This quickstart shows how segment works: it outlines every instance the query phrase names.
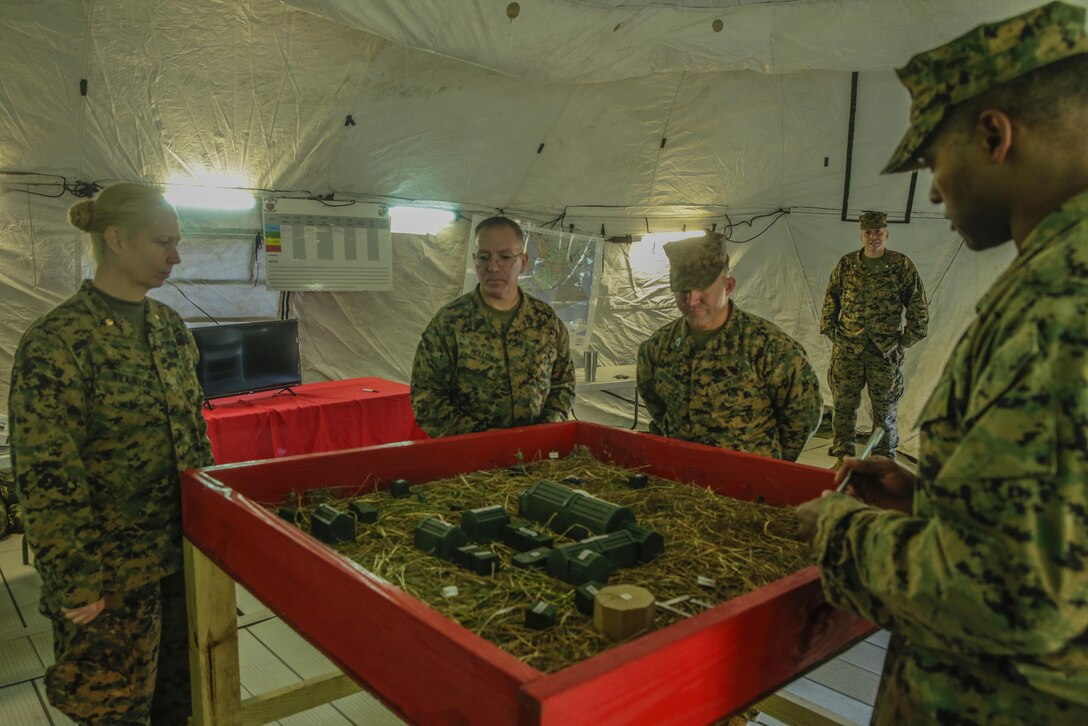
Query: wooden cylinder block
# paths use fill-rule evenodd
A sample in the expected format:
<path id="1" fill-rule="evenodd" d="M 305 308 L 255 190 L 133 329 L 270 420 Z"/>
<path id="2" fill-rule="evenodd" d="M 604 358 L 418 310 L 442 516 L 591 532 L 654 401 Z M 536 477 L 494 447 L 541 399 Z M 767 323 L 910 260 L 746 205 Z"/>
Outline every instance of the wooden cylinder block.
<path id="1" fill-rule="evenodd" d="M 601 588 L 596 596 L 593 615 L 595 628 L 612 641 L 623 641 L 641 632 L 653 629 L 655 614 L 654 596 L 645 588 L 629 585 L 614 585 Z"/>

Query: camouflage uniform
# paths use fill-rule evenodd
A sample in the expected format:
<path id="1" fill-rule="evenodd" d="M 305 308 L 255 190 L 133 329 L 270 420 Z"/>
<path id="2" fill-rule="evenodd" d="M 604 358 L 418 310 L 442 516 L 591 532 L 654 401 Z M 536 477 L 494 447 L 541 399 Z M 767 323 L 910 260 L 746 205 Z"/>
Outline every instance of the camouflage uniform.
<path id="1" fill-rule="evenodd" d="M 144 723 L 149 709 L 160 707 L 160 698 L 182 700 L 188 689 L 187 661 L 162 663 L 157 672 L 156 705 L 148 703 L 147 679 L 154 679 L 159 627 L 184 636 L 184 602 L 159 603 L 159 588 L 170 585 L 175 599 L 184 598 L 169 576 L 178 581 L 182 564 L 179 471 L 213 463 L 201 409 L 202 395 L 195 373 L 198 352 L 190 334 L 175 311 L 153 300 L 146 301 L 146 341 L 86 281 L 73 297 L 37 321 L 24 335 L 16 352 L 10 395 L 12 462 L 29 540 L 42 581 L 41 610 L 53 621 L 57 663 L 49 668 L 46 679 L 50 700 L 63 712 L 80 721 Z M 59 609 L 80 607 L 106 597 L 107 607 L 90 626 L 72 626 Z M 103 658 L 113 665 L 102 669 Z"/>
<path id="2" fill-rule="evenodd" d="M 13 477 L 9 469 L 0 472 L 0 539 L 7 534 L 21 533 L 23 531 L 21 510 L 15 493 Z"/>
<path id="3" fill-rule="evenodd" d="M 893 457 L 898 444 L 897 407 L 904 390 L 902 369 L 904 350 L 927 336 L 928 306 L 922 281 L 913 264 L 905 255 L 891 250 L 884 250 L 881 267 L 871 269 L 862 258 L 864 249 L 845 254 L 834 268 L 825 294 L 820 331 L 834 342 L 829 371 L 829 383 L 833 397 L 833 442 L 831 453 L 836 456 L 855 455 L 856 412 L 861 400 L 861 391 L 868 384 L 874 424 L 883 427 L 886 434 L 873 453 Z"/>
<path id="4" fill-rule="evenodd" d="M 650 413 L 652 433 L 769 457 L 795 461 L 820 422 L 822 405 L 818 380 L 800 345 L 772 323 L 745 312 L 733 305 L 727 322 L 700 351 L 692 342 L 687 322 L 681 318 L 659 329 L 638 348 L 637 388 Z"/>
<path id="5" fill-rule="evenodd" d="M 566 420 L 574 399 L 574 370 L 569 351 L 569 336 L 563 323 L 547 304 L 519 290 L 521 300 L 506 331 L 500 320 L 486 307 L 477 288 L 440 309 L 423 333 L 414 358 L 411 380 L 411 401 L 417 422 L 429 435 L 436 437 Z"/>
<path id="6" fill-rule="evenodd" d="M 978 315 L 958 344 L 921 416 L 921 460 L 912 516 L 868 507 L 845 495 L 831 495 L 822 501 L 814 544 L 823 570 L 824 591 L 828 600 L 894 631 L 873 723 L 1088 724 L 1088 369 L 1088 189 L 1045 218 L 1024 240 L 1019 255 L 977 305 Z M 933 56 L 942 60 L 940 86 L 967 79 L 984 90 L 1012 79 L 1006 69 L 1019 64 L 1034 71 L 1039 55 L 1053 60 L 1088 51 L 1083 9 L 1055 3 L 992 26 L 984 26 L 941 48 L 918 57 L 899 73 L 911 90 L 927 87 L 914 73 L 925 72 Z M 928 135 L 913 127 L 887 169 L 904 169 Z M 953 93 L 914 92 L 915 104 L 965 100 Z M 911 114 L 914 120 L 935 117 L 924 107 Z"/>
<path id="7" fill-rule="evenodd" d="M 819 424 L 822 406 L 818 380 L 800 345 L 772 323 L 740 310 L 727 298 L 728 315 L 719 329 L 693 330 L 683 317 L 657 331 L 638 348 L 637 387 L 650 413 L 652 433 L 769 457 L 795 460 Z M 682 311 L 685 295 L 709 289 L 729 268 L 720 235 L 708 235 L 671 242 L 663 247 L 670 261 L 670 286 Z M 715 310 L 726 310 L 715 301 Z M 705 324 L 710 325 L 716 314 Z"/>

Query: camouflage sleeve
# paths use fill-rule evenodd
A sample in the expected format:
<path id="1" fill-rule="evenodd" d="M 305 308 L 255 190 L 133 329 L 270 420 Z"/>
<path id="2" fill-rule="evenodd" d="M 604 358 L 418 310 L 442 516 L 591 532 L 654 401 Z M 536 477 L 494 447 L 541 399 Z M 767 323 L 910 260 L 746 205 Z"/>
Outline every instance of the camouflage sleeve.
<path id="1" fill-rule="evenodd" d="M 444 330 L 440 320 L 431 321 L 423 333 L 413 361 L 410 389 L 410 399 L 416 420 L 420 427 L 432 437 L 439 437 L 473 432 L 477 430 L 476 419 L 458 408 L 451 395 L 455 387 L 456 360 L 450 346 L 453 341 L 453 334 Z"/>
<path id="2" fill-rule="evenodd" d="M 840 310 L 841 284 L 841 263 L 837 263 L 830 277 L 823 304 L 820 326 L 820 331 L 822 335 L 833 338 L 837 329 Z"/>
<path id="3" fill-rule="evenodd" d="M 818 377 L 808 361 L 801 346 L 790 339 L 783 346 L 768 346 L 768 356 L 764 363 L 764 377 L 776 412 L 779 438 L 783 460 L 795 461 L 800 455 L 808 441 L 818 428 L 822 415 L 822 399 Z"/>
<path id="4" fill-rule="evenodd" d="M 652 339 L 643 342 L 638 348 L 636 381 L 638 393 L 647 409 L 650 415 L 649 432 L 658 435 L 667 435 L 660 423 L 665 419 L 666 404 L 658 395 L 653 385 L 654 377 L 654 363 L 650 348 Z"/>
<path id="5" fill-rule="evenodd" d="M 74 608 L 94 602 L 103 595 L 102 536 L 93 508 L 88 474 L 80 453 L 85 445 L 88 425 L 86 393 L 74 355 L 57 337 L 32 329 L 25 337 L 15 357 L 10 395 L 12 464 L 29 540 L 35 550 L 37 566 L 61 607 Z"/>
<path id="6" fill-rule="evenodd" d="M 905 348 L 909 347 L 926 337 L 928 331 L 929 309 L 923 282 L 914 265 L 908 261 L 908 272 L 902 291 L 903 304 L 905 309 L 905 327 L 900 343 Z"/>
<path id="7" fill-rule="evenodd" d="M 821 508 L 814 542 L 828 600 L 874 621 L 923 646 L 946 651 L 991 654 L 1052 654 L 1088 632 L 1088 454 L 1082 438 L 1088 416 L 1088 394 L 1083 386 L 1085 344 L 1071 344 L 1067 335 L 1056 335 L 1047 352 L 1032 349 L 1030 334 L 1012 337 L 983 370 L 966 404 L 968 427 L 940 463 L 939 478 L 916 495 L 916 509 L 927 516 L 909 516 L 866 507 L 845 495 L 829 495 Z"/>
<path id="8" fill-rule="evenodd" d="M 566 421 L 573 405 L 575 394 L 575 378 L 574 367 L 569 348 L 569 334 L 563 322 L 556 316 L 553 321 L 556 328 L 557 354 L 552 370 L 550 391 L 542 406 L 542 421 L 547 422 Z"/>
<path id="9" fill-rule="evenodd" d="M 199 466 L 210 466 L 215 464 L 211 443 L 207 435 L 207 423 L 202 413 L 203 399 L 198 398 L 196 402 L 197 411 L 193 418 L 198 428 L 195 439 L 198 450 L 197 457 L 203 462 Z M 181 327 L 186 340 L 186 346 L 189 350 L 193 362 L 192 369 L 192 376 L 197 377 L 197 370 L 196 363 L 200 357 L 199 349 L 194 337 L 189 329 L 182 322 Z M 199 389 L 199 382 L 196 387 Z"/>

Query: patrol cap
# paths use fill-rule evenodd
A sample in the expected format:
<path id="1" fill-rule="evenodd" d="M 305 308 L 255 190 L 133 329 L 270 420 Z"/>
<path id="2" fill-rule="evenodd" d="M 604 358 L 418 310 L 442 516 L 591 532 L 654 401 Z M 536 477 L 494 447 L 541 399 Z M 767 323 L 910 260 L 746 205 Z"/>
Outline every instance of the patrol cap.
<path id="1" fill-rule="evenodd" d="M 1085 9 L 1060 2 L 1053 2 L 1009 19 L 981 25 L 944 45 L 914 56 L 897 74 L 911 94 L 910 128 L 882 172 L 889 173 L 914 170 L 922 166 L 916 155 L 952 106 L 1062 59 L 1088 52 L 1088 35 L 1085 31 Z"/>
<path id="2" fill-rule="evenodd" d="M 867 230 L 883 228 L 888 226 L 886 213 L 877 211 L 866 211 L 859 217 L 860 229 L 864 231 Z"/>
<path id="3" fill-rule="evenodd" d="M 727 261 L 720 234 L 709 233 L 704 236 L 673 241 L 664 245 L 664 250 L 670 261 L 670 289 L 675 292 L 707 288 L 726 269 Z"/>

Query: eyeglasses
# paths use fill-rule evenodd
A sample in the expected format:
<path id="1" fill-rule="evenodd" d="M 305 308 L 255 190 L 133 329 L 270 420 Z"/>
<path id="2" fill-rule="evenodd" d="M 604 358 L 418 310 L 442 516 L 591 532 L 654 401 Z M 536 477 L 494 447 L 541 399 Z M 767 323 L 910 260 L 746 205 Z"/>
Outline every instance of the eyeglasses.
<path id="1" fill-rule="evenodd" d="M 520 254 L 510 253 L 506 252 L 495 255 L 484 253 L 474 253 L 473 256 L 476 266 L 481 267 L 487 267 L 491 262 L 493 258 L 501 268 L 508 268 L 514 265 L 515 261 L 522 257 L 524 253 Z"/>

